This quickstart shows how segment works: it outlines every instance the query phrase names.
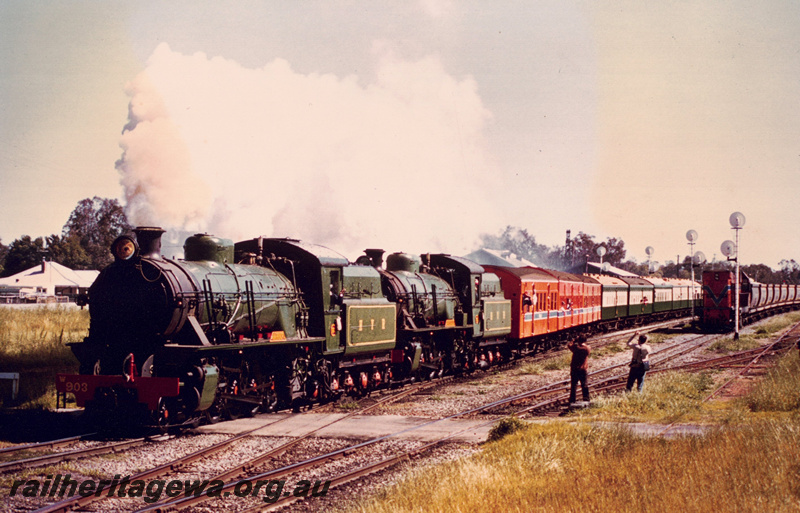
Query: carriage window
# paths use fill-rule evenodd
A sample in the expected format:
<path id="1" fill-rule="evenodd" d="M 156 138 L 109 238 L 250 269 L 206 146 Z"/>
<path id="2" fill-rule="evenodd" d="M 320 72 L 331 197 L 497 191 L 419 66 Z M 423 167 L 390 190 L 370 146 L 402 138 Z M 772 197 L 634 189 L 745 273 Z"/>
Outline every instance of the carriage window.
<path id="1" fill-rule="evenodd" d="M 340 272 L 337 270 L 332 270 L 330 273 L 330 307 L 332 308 L 341 301 L 340 293 L 341 294 Z"/>

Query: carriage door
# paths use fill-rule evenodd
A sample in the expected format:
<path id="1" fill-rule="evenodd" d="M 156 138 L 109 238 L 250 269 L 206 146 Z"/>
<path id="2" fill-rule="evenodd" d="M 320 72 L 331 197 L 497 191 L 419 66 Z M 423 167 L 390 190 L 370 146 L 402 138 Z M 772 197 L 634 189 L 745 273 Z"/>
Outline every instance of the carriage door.
<path id="1" fill-rule="evenodd" d="M 325 305 L 326 347 L 326 351 L 344 351 L 343 341 L 339 332 L 343 329 L 342 308 L 342 278 L 340 269 L 329 269 L 329 291 L 324 301 Z"/>

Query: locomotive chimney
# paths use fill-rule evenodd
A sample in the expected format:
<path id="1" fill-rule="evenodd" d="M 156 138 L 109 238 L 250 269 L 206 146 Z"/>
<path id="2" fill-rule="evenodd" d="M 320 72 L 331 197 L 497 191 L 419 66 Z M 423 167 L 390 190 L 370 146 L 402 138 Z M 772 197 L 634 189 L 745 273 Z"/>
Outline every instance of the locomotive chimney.
<path id="1" fill-rule="evenodd" d="M 166 231 L 158 227 L 138 227 L 132 231 L 134 231 L 139 247 L 141 257 L 156 258 L 156 259 L 161 258 L 160 254 L 161 248 L 161 236 Z"/>
<path id="2" fill-rule="evenodd" d="M 365 249 L 364 252 L 369 259 L 372 266 L 376 268 L 380 268 L 383 263 L 383 258 L 384 250 L 380 249 Z"/>

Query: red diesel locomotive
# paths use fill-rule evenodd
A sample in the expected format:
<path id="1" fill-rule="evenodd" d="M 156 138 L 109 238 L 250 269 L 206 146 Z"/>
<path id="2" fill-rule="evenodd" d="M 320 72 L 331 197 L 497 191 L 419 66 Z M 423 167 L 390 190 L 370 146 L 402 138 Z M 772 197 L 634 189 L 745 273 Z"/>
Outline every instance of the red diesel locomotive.
<path id="1" fill-rule="evenodd" d="M 739 303 L 741 324 L 745 325 L 762 318 L 795 309 L 800 308 L 800 285 L 776 284 L 762 284 L 754 281 L 744 273 L 740 271 L 740 290 Z M 708 270 L 703 272 L 703 297 L 702 324 L 705 330 L 721 332 L 733 330 L 735 321 L 736 280 L 734 271 L 726 270 Z"/>

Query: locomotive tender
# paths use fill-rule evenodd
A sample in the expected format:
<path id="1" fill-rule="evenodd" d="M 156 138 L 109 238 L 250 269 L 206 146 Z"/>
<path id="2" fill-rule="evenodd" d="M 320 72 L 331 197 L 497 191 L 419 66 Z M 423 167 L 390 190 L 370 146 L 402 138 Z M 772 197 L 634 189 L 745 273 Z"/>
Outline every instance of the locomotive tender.
<path id="1" fill-rule="evenodd" d="M 374 390 L 449 373 L 470 372 L 527 351 L 542 348 L 580 332 L 589 334 L 686 314 L 699 297 L 687 280 L 652 280 L 580 275 L 536 268 L 483 267 L 467 259 L 443 254 L 411 255 L 397 252 L 387 256 L 384 267 L 382 250 L 368 249 L 354 264 L 331 249 L 290 239 L 257 238 L 236 243 L 201 233 L 186 239 L 183 260 L 167 259 L 160 254 L 161 229 L 142 227 L 112 243 L 113 263 L 103 270 L 89 291 L 90 336 L 71 347 L 80 363 L 79 375 L 59 374 L 56 385 L 59 395 L 74 394 L 77 404 L 90 411 L 163 426 L 209 421 L 331 400 L 343 394 L 364 395 Z"/>

